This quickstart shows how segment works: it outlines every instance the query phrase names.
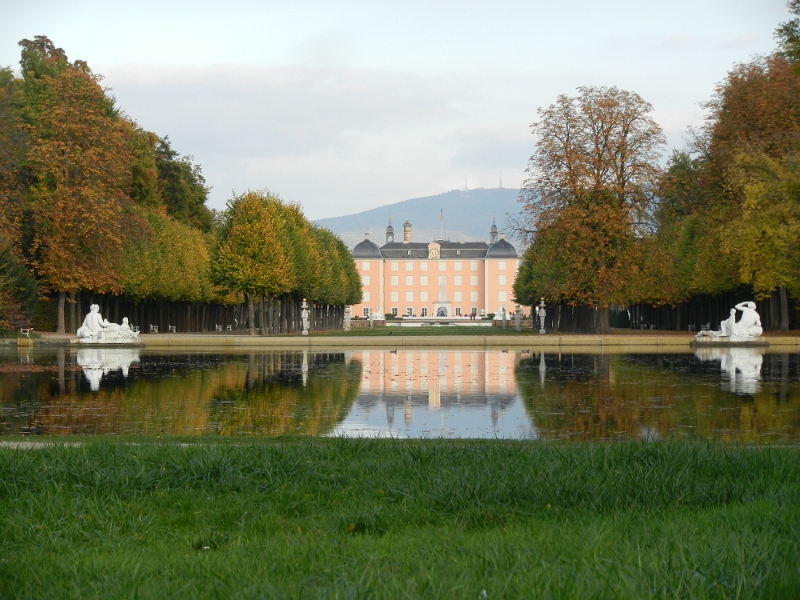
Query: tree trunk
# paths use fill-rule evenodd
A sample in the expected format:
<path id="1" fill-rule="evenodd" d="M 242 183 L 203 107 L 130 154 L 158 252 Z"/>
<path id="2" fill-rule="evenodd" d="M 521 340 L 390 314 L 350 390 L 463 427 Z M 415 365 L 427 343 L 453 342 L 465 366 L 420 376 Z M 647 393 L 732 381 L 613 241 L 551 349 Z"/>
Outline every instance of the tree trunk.
<path id="1" fill-rule="evenodd" d="M 780 331 L 789 331 L 789 319 L 788 302 L 787 291 L 785 287 L 779 287 L 780 303 L 780 311 L 781 315 L 780 322 Z"/>
<path id="2" fill-rule="evenodd" d="M 76 333 L 76 310 L 75 293 L 71 291 L 70 295 L 69 312 L 69 333 Z"/>
<path id="3" fill-rule="evenodd" d="M 249 328 L 249 336 L 256 336 L 255 323 L 255 312 L 253 298 L 253 294 L 249 292 L 246 293 L 247 301 L 247 305 Z"/>
<path id="4" fill-rule="evenodd" d="M 775 290 L 770 293 L 769 308 L 769 329 L 774 330 L 778 330 L 780 327 L 780 317 L 781 313 L 780 306 L 780 294 L 779 290 Z"/>
<path id="5" fill-rule="evenodd" d="M 609 310 L 608 306 L 600 307 L 599 305 L 596 312 L 595 331 L 596 334 L 607 334 L 611 333 L 609 323 Z"/>
<path id="6" fill-rule="evenodd" d="M 65 321 L 64 308 L 66 295 L 65 292 L 59 292 L 58 296 L 57 315 L 57 328 L 56 333 L 63 334 L 65 333 Z"/>

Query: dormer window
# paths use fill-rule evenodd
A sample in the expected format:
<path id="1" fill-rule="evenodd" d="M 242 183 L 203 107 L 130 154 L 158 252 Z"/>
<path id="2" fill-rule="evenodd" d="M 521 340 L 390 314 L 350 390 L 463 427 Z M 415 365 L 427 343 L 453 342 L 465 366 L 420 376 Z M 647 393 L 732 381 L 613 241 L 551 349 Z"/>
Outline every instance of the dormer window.
<path id="1" fill-rule="evenodd" d="M 411 256 L 409 255 L 411 255 L 411 250 L 409 250 L 407 251 L 407 255 Z"/>
<path id="2" fill-rule="evenodd" d="M 460 255 L 460 250 L 457 250 L 456 254 L 459 255 Z"/>

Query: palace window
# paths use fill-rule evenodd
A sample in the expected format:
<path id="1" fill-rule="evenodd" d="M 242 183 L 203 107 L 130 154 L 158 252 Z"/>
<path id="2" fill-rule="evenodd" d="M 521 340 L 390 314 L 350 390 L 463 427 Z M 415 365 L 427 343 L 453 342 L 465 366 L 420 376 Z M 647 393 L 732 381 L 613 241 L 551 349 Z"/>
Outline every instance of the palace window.
<path id="1" fill-rule="evenodd" d="M 471 291 L 470 294 L 470 300 L 473 302 L 477 302 L 478 300 L 478 292 L 476 291 Z"/>
<path id="2" fill-rule="evenodd" d="M 392 271 L 396 271 L 399 269 L 399 265 L 398 262 L 394 261 L 392 262 L 391 263 L 391 269 Z"/>
<path id="3" fill-rule="evenodd" d="M 455 271 L 461 271 L 462 269 L 462 263 L 459 261 L 458 261 L 454 263 L 454 267 Z M 456 252 L 460 253 L 460 251 L 458 251 Z"/>
<path id="4" fill-rule="evenodd" d="M 470 276 L 470 285 L 474 285 L 472 286 L 478 285 L 478 276 Z"/>
<path id="5" fill-rule="evenodd" d="M 362 275 L 362 285 L 370 285 L 370 276 L 366 275 Z"/>
<path id="6" fill-rule="evenodd" d="M 462 277 L 460 276 L 454 276 L 454 285 L 462 285 Z"/>
<path id="7" fill-rule="evenodd" d="M 506 292 L 504 291 L 500 291 L 498 296 L 498 300 L 502 302 L 505 301 L 506 301 Z"/>
<path id="8" fill-rule="evenodd" d="M 408 316 L 412 316 L 413 314 L 413 309 L 410 307 L 408 307 L 407 306 L 405 315 Z"/>
<path id="9" fill-rule="evenodd" d="M 390 294 L 390 300 L 394 302 L 398 301 L 399 299 L 399 293 L 396 291 L 392 291 Z"/>
<path id="10" fill-rule="evenodd" d="M 471 310 L 471 314 L 476 315 L 478 314 L 478 308 L 474 306 L 469 310 Z"/>
<path id="11" fill-rule="evenodd" d="M 428 266 L 427 262 L 422 261 L 421 263 L 420 261 L 420 270 L 422 271 L 426 271 L 428 270 Z"/>
<path id="12" fill-rule="evenodd" d="M 413 261 L 408 261 L 405 263 L 405 267 L 406 271 L 413 271 L 414 264 Z"/>
<path id="13" fill-rule="evenodd" d="M 362 313 L 364 318 L 368 318 L 369 317 L 370 309 L 366 307 L 362 309 Z"/>
<path id="14" fill-rule="evenodd" d="M 470 264 L 470 270 L 473 271 L 477 271 L 478 269 L 478 261 L 471 261 Z"/>
<path id="15" fill-rule="evenodd" d="M 438 297 L 440 302 L 445 302 L 446 300 L 446 292 L 444 291 L 440 291 Z"/>
<path id="16" fill-rule="evenodd" d="M 406 276 L 405 279 L 405 284 L 408 286 L 413 286 L 413 276 Z"/>
<path id="17" fill-rule="evenodd" d="M 408 290 L 405 294 L 405 298 L 407 302 L 413 302 L 413 292 L 409 291 Z"/>
<path id="18" fill-rule="evenodd" d="M 506 276 L 504 275 L 499 275 L 498 280 L 499 285 L 506 285 Z"/>
<path id="19" fill-rule="evenodd" d="M 446 271 L 447 267 L 447 263 L 443 261 L 440 261 L 439 264 L 439 270 L 442 271 Z"/>
<path id="20" fill-rule="evenodd" d="M 424 292 L 420 292 L 420 301 L 425 302 L 429 301 L 428 300 L 428 292 L 426 291 L 422 291 Z"/>
<path id="21" fill-rule="evenodd" d="M 369 271 L 370 269 L 370 262 L 364 261 L 366 262 L 362 262 L 362 270 L 365 271 Z"/>
<path id="22" fill-rule="evenodd" d="M 498 270 L 504 271 L 505 269 L 506 271 L 506 262 L 504 261 L 499 261 L 498 264 Z"/>
<path id="23" fill-rule="evenodd" d="M 391 314 L 396 317 L 398 314 L 398 308 L 396 307 L 392 307 L 391 310 Z"/>
<path id="24" fill-rule="evenodd" d="M 394 286 L 398 285 L 399 281 L 399 280 L 398 276 L 391 276 L 390 279 L 390 284 Z"/>
<path id="25" fill-rule="evenodd" d="M 455 291 L 454 294 L 454 301 L 461 301 L 462 299 L 462 293 L 459 291 Z"/>
<path id="26" fill-rule="evenodd" d="M 421 310 L 421 317 L 427 317 L 428 315 L 428 311 L 427 307 L 422 307 Z"/>
<path id="27" fill-rule="evenodd" d="M 429 285 L 428 284 L 428 276 L 420 276 L 420 285 L 425 286 Z"/>
<path id="28" fill-rule="evenodd" d="M 455 316 L 461 316 L 461 307 L 455 307 Z"/>
<path id="29" fill-rule="evenodd" d="M 362 302 L 369 302 L 370 300 L 370 292 L 368 291 L 363 291 L 362 294 Z"/>

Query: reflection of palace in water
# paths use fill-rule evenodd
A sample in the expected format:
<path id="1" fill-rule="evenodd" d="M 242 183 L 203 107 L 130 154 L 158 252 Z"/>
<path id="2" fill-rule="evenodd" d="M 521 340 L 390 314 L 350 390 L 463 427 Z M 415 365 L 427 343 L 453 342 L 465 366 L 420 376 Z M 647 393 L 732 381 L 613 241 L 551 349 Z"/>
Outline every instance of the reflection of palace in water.
<path id="1" fill-rule="evenodd" d="M 367 350 L 353 353 L 352 358 L 363 363 L 361 387 L 356 403 L 364 422 L 369 421 L 376 427 L 411 426 L 416 430 L 425 418 L 430 420 L 437 411 L 449 411 L 448 419 L 452 418 L 452 411 L 461 408 L 465 419 L 468 416 L 475 427 L 482 426 L 488 434 L 505 416 L 506 410 L 515 404 L 519 407 L 515 378 L 515 367 L 519 360 L 519 353 L 494 351 L 490 352 L 469 350 L 460 351 L 414 350 Z M 377 418 L 369 412 L 385 410 L 385 418 Z M 525 417 L 526 430 L 530 428 L 530 421 Z M 447 429 L 447 423 L 442 423 L 442 428 Z"/>

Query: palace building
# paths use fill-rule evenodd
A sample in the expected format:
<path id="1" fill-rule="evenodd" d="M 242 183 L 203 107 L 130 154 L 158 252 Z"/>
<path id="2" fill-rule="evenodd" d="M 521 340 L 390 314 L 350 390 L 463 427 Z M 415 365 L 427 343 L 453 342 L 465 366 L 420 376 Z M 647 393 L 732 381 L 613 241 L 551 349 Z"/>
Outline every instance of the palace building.
<path id="1" fill-rule="evenodd" d="M 380 247 L 366 237 L 352 249 L 352 254 L 362 281 L 362 304 L 352 306 L 354 316 L 367 317 L 373 312 L 381 317 L 388 312 L 396 316 L 433 317 L 444 318 L 502 312 L 503 308 L 510 314 L 514 311 L 513 286 L 519 263 L 517 251 L 498 231 L 495 223 L 490 228 L 489 242 L 454 242 L 439 240 L 428 243 L 411 241 L 411 223 L 407 222 L 403 224 L 403 242 L 394 241 L 394 228 L 389 224 L 386 231 L 386 243 Z"/>

